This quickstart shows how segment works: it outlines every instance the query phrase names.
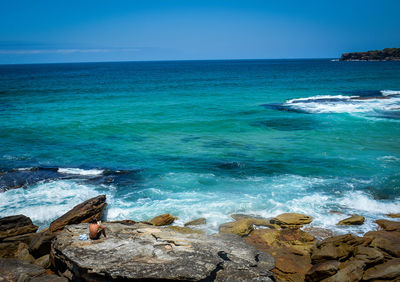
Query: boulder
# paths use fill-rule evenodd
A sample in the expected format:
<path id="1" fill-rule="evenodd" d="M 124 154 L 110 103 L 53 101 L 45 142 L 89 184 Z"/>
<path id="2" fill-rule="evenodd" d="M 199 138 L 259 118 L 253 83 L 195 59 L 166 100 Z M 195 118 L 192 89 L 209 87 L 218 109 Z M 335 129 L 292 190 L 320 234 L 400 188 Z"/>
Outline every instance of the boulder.
<path id="1" fill-rule="evenodd" d="M 342 220 L 337 223 L 339 225 L 362 225 L 364 223 L 365 219 L 363 216 L 357 215 L 353 215 L 350 217 Z"/>
<path id="2" fill-rule="evenodd" d="M 29 250 L 32 255 L 36 258 L 38 258 L 50 253 L 51 247 L 51 241 L 55 238 L 55 234 L 49 231 L 43 231 L 45 232 L 40 232 L 35 234 L 35 237 L 34 237 L 29 245 Z"/>
<path id="3" fill-rule="evenodd" d="M 333 275 L 338 271 L 339 267 L 339 262 L 335 260 L 329 260 L 317 264 L 313 266 L 312 267 L 307 273 L 306 276 L 306 281 L 320 281 Z"/>
<path id="4" fill-rule="evenodd" d="M 247 236 L 254 228 L 252 222 L 248 220 L 245 219 L 233 222 L 228 222 L 221 225 L 220 225 L 219 229 L 219 233 L 224 234 L 235 234 L 241 236 Z"/>
<path id="5" fill-rule="evenodd" d="M 370 245 L 372 247 L 376 248 L 385 252 L 391 255 L 391 256 L 400 258 L 400 232 L 388 231 L 370 231 L 370 232 L 365 233 L 364 238 L 371 240 Z"/>
<path id="6" fill-rule="evenodd" d="M 32 264 L 22 261 L 14 259 L 8 259 L 0 258 L 0 281 L 18 281 L 41 282 L 69 282 L 66 278 L 59 277 L 55 275 L 51 275 L 47 274 L 45 269 L 37 265 Z"/>
<path id="7" fill-rule="evenodd" d="M 171 216 L 171 215 L 167 213 L 168 214 L 163 214 L 155 217 L 150 220 L 150 223 L 156 226 L 160 226 L 169 225 L 173 223 L 177 218 L 178 217 Z"/>
<path id="8" fill-rule="evenodd" d="M 363 261 L 367 264 L 375 264 L 383 261 L 384 259 L 384 255 L 378 249 L 369 247 L 361 246 L 361 245 L 356 247 L 354 255 L 355 255 L 355 259 Z"/>
<path id="9" fill-rule="evenodd" d="M 270 253 L 274 257 L 276 265 L 273 271 L 278 279 L 284 281 L 304 281 L 306 272 L 311 268 L 310 250 L 314 245 L 316 241 L 313 236 L 299 229 L 283 229 L 279 230 L 271 229 L 256 229 L 244 240 L 249 244 L 257 248 L 258 250 Z"/>
<path id="10" fill-rule="evenodd" d="M 35 233 L 38 228 L 38 226 L 34 225 L 29 217 L 27 217 L 23 215 L 13 215 L 15 216 L 11 216 L 0 218 L 0 241 L 6 238 L 29 233 Z"/>
<path id="11" fill-rule="evenodd" d="M 94 241 L 79 241 L 78 236 L 87 231 L 87 225 L 83 224 L 67 226 L 63 231 L 59 232 L 52 244 L 51 256 L 53 265 L 62 274 L 71 280 L 86 281 L 112 281 L 147 280 L 222 281 L 232 281 L 232 277 L 237 281 L 271 281 L 272 275 L 270 271 L 274 266 L 274 260 L 270 255 L 263 253 L 248 245 L 239 237 L 234 235 L 218 235 L 208 236 L 204 234 L 184 234 L 174 231 L 167 227 L 159 227 L 142 224 L 126 225 L 114 223 L 105 223 L 104 225 L 107 230 L 107 237 Z"/>
<path id="12" fill-rule="evenodd" d="M 63 229 L 67 225 L 80 223 L 84 222 L 88 222 L 95 217 L 97 220 L 101 220 L 104 214 L 104 211 L 107 205 L 105 202 L 107 197 L 104 195 L 100 195 L 90 199 L 76 206 L 71 210 L 57 219 L 52 222 L 49 227 L 50 232 L 54 232 Z"/>
<path id="13" fill-rule="evenodd" d="M 34 261 L 34 264 L 38 265 L 46 269 L 50 267 L 51 264 L 50 259 L 50 255 L 48 254 L 46 255 L 45 255 L 39 258 Z"/>
<path id="14" fill-rule="evenodd" d="M 399 281 L 400 277 L 400 259 L 396 258 L 398 259 L 393 259 L 381 264 L 375 266 L 366 270 L 363 276 L 363 280 L 367 281 L 374 280 L 372 281 L 378 280 L 382 280 Z"/>
<path id="15" fill-rule="evenodd" d="M 33 263 L 35 260 L 31 254 L 29 252 L 28 247 L 26 244 L 22 243 L 21 242 L 18 246 L 18 248 L 15 257 L 16 258 L 19 260 L 24 261 L 31 263 Z"/>
<path id="16" fill-rule="evenodd" d="M 295 229 L 300 228 L 305 224 L 308 224 L 312 222 L 312 217 L 303 214 L 295 213 L 283 213 L 272 219 L 271 218 L 271 223 L 274 224 L 278 225 L 283 228 L 291 228 Z"/>
<path id="17" fill-rule="evenodd" d="M 356 260 L 349 260 L 339 266 L 339 271 L 335 274 L 321 281 L 326 282 L 341 282 L 345 281 L 354 282 L 359 281 L 362 279 L 363 275 L 363 270 L 365 266 L 365 262 Z"/>
<path id="18" fill-rule="evenodd" d="M 206 218 L 199 218 L 195 219 L 191 221 L 185 223 L 184 226 L 202 225 L 206 224 Z"/>
<path id="19" fill-rule="evenodd" d="M 393 221 L 381 219 L 375 221 L 379 226 L 381 228 L 386 231 L 400 231 L 400 222 L 396 221 Z"/>
<path id="20" fill-rule="evenodd" d="M 342 261 L 346 259 L 354 253 L 355 247 L 363 243 L 363 239 L 355 236 L 351 234 L 346 234 L 344 235 L 336 236 L 328 238 L 320 242 L 316 246 L 312 251 L 311 260 L 312 258 L 313 263 L 317 263 L 321 262 L 325 260 L 337 260 Z"/>

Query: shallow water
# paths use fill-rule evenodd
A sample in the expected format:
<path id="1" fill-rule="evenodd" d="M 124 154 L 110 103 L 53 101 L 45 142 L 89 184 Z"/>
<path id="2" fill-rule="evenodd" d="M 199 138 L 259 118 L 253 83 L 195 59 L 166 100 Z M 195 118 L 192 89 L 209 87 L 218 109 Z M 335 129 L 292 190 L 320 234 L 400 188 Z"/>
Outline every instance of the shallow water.
<path id="1" fill-rule="evenodd" d="M 179 217 L 178 224 L 197 217 L 206 217 L 208 231 L 215 232 L 219 224 L 229 220 L 230 213 L 246 213 L 268 217 L 290 211 L 306 213 L 314 217 L 314 225 L 335 229 L 339 232 L 364 232 L 373 228 L 375 219 L 384 218 L 386 213 L 400 211 L 400 62 L 333 62 L 329 60 L 253 60 L 249 61 L 193 61 L 30 65 L 0 66 L 0 169 L 6 173 L 0 176 L 0 189 L 4 190 L 14 182 L 25 187 L 0 193 L 0 216 L 22 213 L 28 215 L 42 227 L 78 203 L 100 193 L 108 195 L 107 219 L 126 219 L 146 220 L 161 213 L 169 212 Z M 336 222 L 353 213 L 364 215 L 368 221 L 362 227 L 336 227 Z M 22 170 L 31 167 L 48 168 L 53 170 Z M 332 209 L 345 214 L 331 214 Z"/>

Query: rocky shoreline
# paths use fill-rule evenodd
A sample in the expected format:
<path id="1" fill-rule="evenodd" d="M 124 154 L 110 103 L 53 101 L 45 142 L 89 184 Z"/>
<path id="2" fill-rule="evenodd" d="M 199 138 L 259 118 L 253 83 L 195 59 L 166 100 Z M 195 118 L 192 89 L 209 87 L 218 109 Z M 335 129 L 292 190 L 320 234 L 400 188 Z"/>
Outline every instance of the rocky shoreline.
<path id="1" fill-rule="evenodd" d="M 206 223 L 206 218 L 195 219 L 182 226 L 171 225 L 177 218 L 168 214 L 160 215 L 146 222 L 137 222 L 133 220 L 126 220 L 101 223 L 107 230 L 107 237 L 96 240 L 81 240 L 83 235 L 88 233 L 88 222 L 93 218 L 101 220 L 107 205 L 105 195 L 100 195 L 82 203 L 51 223 L 49 228 L 37 232 L 37 228 L 27 216 L 19 215 L 0 218 L 0 281 L 202 281 L 400 281 L 400 221 L 377 220 L 378 230 L 367 232 L 362 238 L 351 234 L 335 235 L 328 230 L 308 225 L 314 220 L 307 215 L 292 213 L 281 214 L 274 218 L 263 218 L 240 214 L 231 215 L 234 221 L 220 225 L 219 234 L 207 235 L 199 228 Z M 365 219 L 357 214 L 338 223 L 345 225 L 362 225 Z M 400 214 L 390 214 L 394 219 Z"/>
<path id="2" fill-rule="evenodd" d="M 339 61 L 400 61 L 400 48 L 386 48 L 382 50 L 375 50 L 373 51 L 361 52 L 343 53 L 340 58 Z"/>

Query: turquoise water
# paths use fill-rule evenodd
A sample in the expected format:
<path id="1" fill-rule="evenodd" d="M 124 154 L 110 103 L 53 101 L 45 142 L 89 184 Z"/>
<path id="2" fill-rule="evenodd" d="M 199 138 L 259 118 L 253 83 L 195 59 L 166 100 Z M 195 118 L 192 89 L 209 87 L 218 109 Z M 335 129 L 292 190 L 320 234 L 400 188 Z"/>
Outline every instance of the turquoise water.
<path id="1" fill-rule="evenodd" d="M 339 62 L 327 60 L 250 60 L 246 61 L 201 61 L 10 65 L 0 66 L 0 170 L 4 172 L 0 177 L 0 216 L 22 213 L 31 217 L 37 224 L 44 226 L 80 202 L 101 193 L 108 195 L 107 220 L 124 219 L 146 220 L 158 214 L 169 212 L 179 217 L 178 224 L 197 217 L 206 216 L 208 232 L 215 232 L 219 224 L 228 221 L 231 213 L 245 213 L 269 217 L 288 211 L 301 212 L 314 216 L 314 226 L 331 228 L 341 232 L 363 232 L 372 228 L 374 219 L 385 218 L 386 213 L 400 211 L 400 62 Z M 336 227 L 334 223 L 352 213 L 358 213 L 367 217 L 367 223 L 360 227 Z M 24 188 L 9 189 L 12 184 L 24 184 Z M 339 210 L 344 214 L 331 214 L 331 210 Z"/>

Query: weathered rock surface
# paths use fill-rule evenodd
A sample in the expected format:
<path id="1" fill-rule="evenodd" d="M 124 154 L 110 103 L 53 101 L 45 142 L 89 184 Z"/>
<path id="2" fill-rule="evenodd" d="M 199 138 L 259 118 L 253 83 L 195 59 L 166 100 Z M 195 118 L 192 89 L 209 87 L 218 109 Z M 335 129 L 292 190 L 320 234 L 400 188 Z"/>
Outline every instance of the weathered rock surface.
<path id="1" fill-rule="evenodd" d="M 364 223 L 365 219 L 363 216 L 357 215 L 352 215 L 351 217 L 344 219 L 338 222 L 338 225 L 362 225 Z"/>
<path id="2" fill-rule="evenodd" d="M 10 259 L 0 258 L 0 281 L 15 282 L 25 281 L 34 282 L 69 282 L 66 278 L 59 277 L 55 275 L 51 275 L 47 274 L 45 269 L 37 265 L 32 264 L 18 260 L 14 259 Z"/>
<path id="3" fill-rule="evenodd" d="M 303 214 L 295 213 L 283 213 L 272 219 L 271 218 L 271 223 L 276 224 L 282 227 L 283 228 L 290 228 L 294 229 L 301 228 L 304 224 L 308 224 L 312 222 L 312 217 Z"/>
<path id="4" fill-rule="evenodd" d="M 317 264 L 312 267 L 307 273 L 306 276 L 306 280 L 309 281 L 319 281 L 323 279 L 327 278 L 337 273 L 337 272 L 339 268 L 339 262 L 335 260 L 329 260 Z"/>
<path id="5" fill-rule="evenodd" d="M 391 214 L 388 214 L 386 215 L 392 218 L 400 218 L 400 213 L 389 213 Z"/>
<path id="6" fill-rule="evenodd" d="M 393 221 L 381 219 L 375 221 L 383 230 L 388 231 L 400 231 L 400 222 L 396 221 Z"/>
<path id="7" fill-rule="evenodd" d="M 150 223 L 156 226 L 160 226 L 169 225 L 173 223 L 177 218 L 167 213 L 168 214 L 163 214 L 155 217 L 150 220 Z"/>
<path id="8" fill-rule="evenodd" d="M 55 234 L 49 231 L 43 231 L 45 232 L 40 232 L 35 234 L 35 236 L 32 240 L 29 245 L 29 250 L 32 255 L 37 258 L 44 256 L 45 254 L 49 254 L 51 249 L 51 241 L 55 238 Z"/>
<path id="9" fill-rule="evenodd" d="M 170 229 L 177 232 L 185 234 L 205 234 L 205 232 L 201 230 L 193 229 L 188 227 L 174 226 L 168 226 L 168 229 Z"/>
<path id="10" fill-rule="evenodd" d="M 220 225 L 219 229 L 219 233 L 224 234 L 233 234 L 241 236 L 245 236 L 249 234 L 250 232 L 254 230 L 254 228 L 252 222 L 246 219 L 240 219 L 242 220 L 232 222 L 228 222 L 221 225 Z"/>
<path id="11" fill-rule="evenodd" d="M 363 280 L 369 281 L 372 280 L 392 280 L 398 279 L 395 281 L 400 281 L 400 259 L 394 259 L 387 262 L 373 267 L 365 271 L 364 275 L 363 276 Z"/>
<path id="12" fill-rule="evenodd" d="M 85 222 L 89 222 L 92 218 L 96 218 L 97 220 L 101 220 L 104 214 L 104 211 L 107 205 L 105 202 L 107 197 L 104 195 L 100 195 L 90 199 L 76 206 L 71 210 L 54 221 L 50 224 L 49 229 L 52 232 L 57 231 L 63 229 L 67 225 L 80 223 Z"/>
<path id="13" fill-rule="evenodd" d="M 16 243 L 16 244 L 20 243 L 24 243 L 28 245 L 30 244 L 33 239 L 36 235 L 38 233 L 26 233 L 28 234 L 24 234 L 10 237 L 5 238 L 2 242 L 7 243 Z"/>
<path id="14" fill-rule="evenodd" d="M 34 261 L 34 264 L 38 265 L 46 269 L 47 268 L 49 268 L 51 264 L 50 259 L 50 257 L 48 253 L 47 255 L 45 255 L 39 258 Z"/>
<path id="15" fill-rule="evenodd" d="M 244 220 L 246 220 L 253 225 L 259 226 L 263 226 L 273 228 L 277 228 L 279 229 L 280 227 L 271 223 L 271 219 L 256 216 L 252 216 L 243 214 L 232 214 L 231 217 L 237 221 Z"/>
<path id="16" fill-rule="evenodd" d="M 202 225 L 206 224 L 206 218 L 199 218 L 195 219 L 191 221 L 185 223 L 184 226 Z"/>
<path id="17" fill-rule="evenodd" d="M 29 233 L 35 233 L 38 228 L 38 226 L 34 225 L 29 217 L 27 217 L 23 215 L 13 215 L 15 216 L 11 216 L 0 218 L 0 241 L 6 238 Z"/>
<path id="18" fill-rule="evenodd" d="M 244 240 L 249 244 L 254 246 L 259 250 L 270 253 L 274 257 L 276 265 L 272 271 L 274 272 L 277 278 L 283 281 L 304 281 L 306 272 L 311 268 L 310 250 L 316 242 L 316 239 L 311 235 L 299 229 L 283 229 L 279 230 L 271 229 L 259 229 L 254 231 Z"/>
<path id="19" fill-rule="evenodd" d="M 274 260 L 270 255 L 263 253 L 248 245 L 239 237 L 234 235 L 219 235 L 209 236 L 202 234 L 184 234 L 173 231 L 166 227 L 158 227 L 141 224 L 128 225 L 105 223 L 107 238 L 94 241 L 79 241 L 78 236 L 87 232 L 88 228 L 87 224 L 83 224 L 68 226 L 58 234 L 52 245 L 51 255 L 53 263 L 61 274 L 71 279 L 80 279 L 84 281 L 104 281 L 130 279 L 188 280 L 193 281 L 207 280 L 226 281 L 271 281 L 272 274 L 270 270 L 274 267 Z"/>
<path id="20" fill-rule="evenodd" d="M 312 226 L 307 226 L 302 229 L 302 230 L 310 234 L 320 240 L 323 240 L 330 237 L 337 235 L 336 233 L 331 230 L 323 228 Z"/>
<path id="21" fill-rule="evenodd" d="M 370 231 L 365 234 L 364 237 L 370 239 L 371 241 L 370 246 L 376 248 L 385 252 L 394 257 L 396 257 L 400 258 L 400 232 L 378 231 Z"/>

